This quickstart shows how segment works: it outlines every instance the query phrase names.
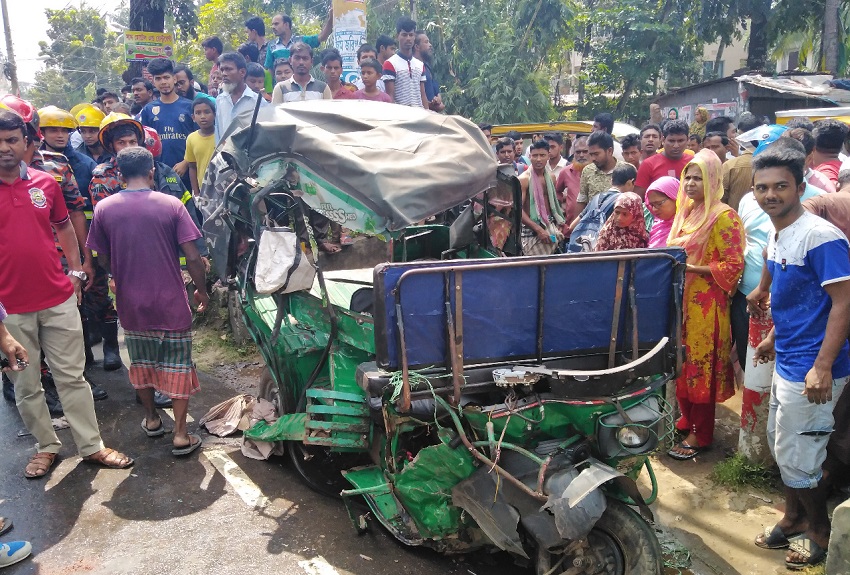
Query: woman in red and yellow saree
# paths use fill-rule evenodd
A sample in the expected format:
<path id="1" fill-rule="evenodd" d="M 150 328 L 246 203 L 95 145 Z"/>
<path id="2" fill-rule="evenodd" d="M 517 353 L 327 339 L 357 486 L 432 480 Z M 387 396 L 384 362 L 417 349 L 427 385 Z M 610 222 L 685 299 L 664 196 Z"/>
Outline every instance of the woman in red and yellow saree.
<path id="1" fill-rule="evenodd" d="M 743 269 L 744 232 L 742 223 L 736 212 L 723 202 L 722 165 L 716 155 L 708 150 L 701 150 L 685 168 L 677 197 L 677 211 L 668 240 L 668 246 L 681 246 L 687 251 L 687 264 L 684 294 L 683 343 L 685 347 L 685 359 L 682 372 L 676 383 L 676 394 L 682 415 L 676 424 L 678 430 L 688 435 L 668 452 L 670 456 L 681 460 L 690 459 L 711 445 L 713 438 L 716 403 L 724 401 L 736 393 L 731 356 L 730 302 Z"/>

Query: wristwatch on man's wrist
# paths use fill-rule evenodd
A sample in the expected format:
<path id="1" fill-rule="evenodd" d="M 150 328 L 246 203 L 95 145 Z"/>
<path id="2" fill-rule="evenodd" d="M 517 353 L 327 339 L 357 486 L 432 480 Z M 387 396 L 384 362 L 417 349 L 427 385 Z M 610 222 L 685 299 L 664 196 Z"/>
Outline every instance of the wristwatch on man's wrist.
<path id="1" fill-rule="evenodd" d="M 87 281 L 88 277 L 86 273 L 84 271 L 80 270 L 70 270 L 66 273 L 70 276 L 76 277 L 78 279 L 82 282 L 83 282 Z"/>

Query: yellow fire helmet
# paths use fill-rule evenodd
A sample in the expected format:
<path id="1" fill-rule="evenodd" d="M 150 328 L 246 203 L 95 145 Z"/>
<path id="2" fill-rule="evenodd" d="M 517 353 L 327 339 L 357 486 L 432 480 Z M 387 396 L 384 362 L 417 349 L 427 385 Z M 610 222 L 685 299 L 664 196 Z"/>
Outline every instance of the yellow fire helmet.
<path id="1" fill-rule="evenodd" d="M 71 113 L 55 106 L 48 106 L 38 110 L 41 128 L 51 127 L 60 128 L 65 128 L 71 130 L 75 130 L 79 124 Z"/>
<path id="2" fill-rule="evenodd" d="M 105 116 L 102 111 L 91 105 L 86 105 L 74 115 L 79 127 L 101 128 L 99 127 Z"/>
<path id="3" fill-rule="evenodd" d="M 71 107 L 70 112 L 75 118 L 79 112 L 84 108 L 91 106 L 91 104 L 87 102 L 81 102 Z"/>
<path id="4" fill-rule="evenodd" d="M 104 148 L 109 149 L 105 137 L 110 130 L 119 126 L 128 124 L 134 126 L 138 131 L 140 144 L 144 144 L 144 129 L 142 124 L 128 115 L 122 113 L 112 112 L 100 122 L 100 132 L 98 138 L 101 144 Z"/>

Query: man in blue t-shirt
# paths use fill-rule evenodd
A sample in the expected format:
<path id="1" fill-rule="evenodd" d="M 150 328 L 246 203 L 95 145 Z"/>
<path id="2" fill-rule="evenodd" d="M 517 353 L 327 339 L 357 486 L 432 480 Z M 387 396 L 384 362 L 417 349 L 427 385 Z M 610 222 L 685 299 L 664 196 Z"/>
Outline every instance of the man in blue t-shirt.
<path id="1" fill-rule="evenodd" d="M 787 568 L 800 569 L 823 562 L 829 542 L 830 528 L 826 502 L 839 462 L 826 448 L 835 427 L 833 409 L 850 378 L 850 358 L 847 338 L 850 327 L 850 245 L 842 232 L 830 223 L 804 210 L 800 199 L 805 190 L 805 152 L 786 146 L 772 146 L 753 159 L 754 196 L 773 224 L 767 249 L 766 268 L 771 280 L 770 307 L 775 327 L 755 351 L 755 364 L 776 358 L 767 428 L 768 444 L 778 465 L 785 488 L 786 504 L 784 516 L 776 525 L 757 537 L 755 543 L 762 548 L 789 548 L 785 560 Z"/>
<path id="2" fill-rule="evenodd" d="M 146 105 L 142 110 L 140 120 L 143 125 L 153 128 L 158 132 L 163 148 L 159 161 L 174 169 L 184 182 L 188 182 L 188 165 L 185 161 L 186 138 L 198 128 L 192 118 L 192 101 L 179 95 L 175 87 L 174 64 L 170 59 L 155 59 L 148 64 L 148 71 L 153 75 L 155 87 L 160 91 L 160 97 Z M 189 182 L 187 189 L 192 189 Z"/>

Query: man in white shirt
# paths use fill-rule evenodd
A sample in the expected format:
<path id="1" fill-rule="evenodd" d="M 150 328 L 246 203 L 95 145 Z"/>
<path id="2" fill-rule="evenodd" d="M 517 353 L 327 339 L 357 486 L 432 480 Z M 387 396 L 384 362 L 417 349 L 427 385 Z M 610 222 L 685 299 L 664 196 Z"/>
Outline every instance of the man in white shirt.
<path id="1" fill-rule="evenodd" d="M 293 76 L 289 79 L 279 83 L 274 88 L 271 101 L 273 105 L 291 102 L 312 100 L 329 99 L 333 98 L 332 92 L 326 83 L 315 79 L 310 72 L 313 60 L 313 53 L 311 45 L 298 41 L 290 49 L 290 63 L 293 70 Z"/>
<path id="2" fill-rule="evenodd" d="M 553 177 L 556 181 L 559 174 L 568 164 L 567 160 L 563 157 L 562 153 L 564 140 L 562 134 L 555 132 L 545 133 L 543 138 L 547 143 L 549 147 L 549 166 L 552 171 Z"/>
<path id="3" fill-rule="evenodd" d="M 233 120 L 239 117 L 249 123 L 259 96 L 247 86 L 245 79 L 247 71 L 247 65 L 243 56 L 235 52 L 228 52 L 221 55 L 218 62 L 221 75 L 220 92 L 216 99 L 216 110 L 215 141 L 217 145 Z M 261 98 L 261 108 L 269 104 Z"/>

